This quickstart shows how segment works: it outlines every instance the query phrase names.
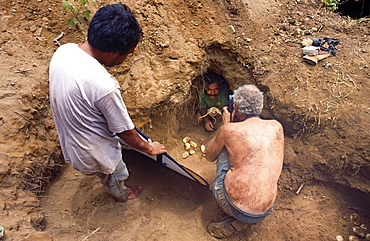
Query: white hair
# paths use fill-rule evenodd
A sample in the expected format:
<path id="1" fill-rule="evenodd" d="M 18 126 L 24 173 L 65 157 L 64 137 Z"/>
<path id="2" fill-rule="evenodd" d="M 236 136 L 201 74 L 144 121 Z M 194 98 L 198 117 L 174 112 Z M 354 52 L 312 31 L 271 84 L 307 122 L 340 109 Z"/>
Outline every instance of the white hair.
<path id="1" fill-rule="evenodd" d="M 248 116 L 249 115 L 260 115 L 262 111 L 263 107 L 263 93 L 254 85 L 245 85 L 238 87 L 234 92 L 234 101 L 237 110 L 240 114 Z"/>

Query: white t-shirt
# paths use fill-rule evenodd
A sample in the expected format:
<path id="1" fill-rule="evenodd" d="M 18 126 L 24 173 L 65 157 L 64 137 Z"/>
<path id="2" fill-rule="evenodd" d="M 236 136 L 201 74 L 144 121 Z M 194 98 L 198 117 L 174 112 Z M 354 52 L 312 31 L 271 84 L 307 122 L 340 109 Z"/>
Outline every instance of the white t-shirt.
<path id="1" fill-rule="evenodd" d="M 77 44 L 69 43 L 58 48 L 53 57 L 50 63 L 49 75 L 50 95 L 50 100 L 52 111 L 65 161 L 72 164 L 73 168 L 85 174 L 102 173 L 106 174 L 113 173 L 117 164 L 122 159 L 121 148 L 119 141 L 119 137 L 114 133 L 119 133 L 124 131 L 133 129 L 134 125 L 127 112 L 127 110 L 120 94 L 120 87 L 116 79 L 108 73 L 106 69 L 94 58 L 79 48 Z"/>

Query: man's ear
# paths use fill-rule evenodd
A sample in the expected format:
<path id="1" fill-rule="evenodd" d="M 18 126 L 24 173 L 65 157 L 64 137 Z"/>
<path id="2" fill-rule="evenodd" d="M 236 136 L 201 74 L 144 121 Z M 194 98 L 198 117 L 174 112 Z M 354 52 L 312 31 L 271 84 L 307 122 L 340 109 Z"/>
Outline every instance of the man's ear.
<path id="1" fill-rule="evenodd" d="M 233 111 L 231 114 L 230 112 L 231 118 L 232 121 L 236 121 L 238 117 L 238 111 L 237 111 L 235 103 L 233 103 Z"/>
<path id="2" fill-rule="evenodd" d="M 112 57 L 116 57 L 116 56 L 120 55 L 119 52 L 120 51 L 116 51 L 114 52 L 109 52 L 111 58 Z"/>

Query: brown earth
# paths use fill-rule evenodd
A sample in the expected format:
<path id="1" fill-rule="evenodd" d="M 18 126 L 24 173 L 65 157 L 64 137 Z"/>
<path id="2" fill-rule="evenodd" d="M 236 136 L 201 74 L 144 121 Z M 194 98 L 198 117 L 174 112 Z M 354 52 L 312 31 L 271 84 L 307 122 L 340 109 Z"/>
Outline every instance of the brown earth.
<path id="1" fill-rule="evenodd" d="M 156 140 L 163 142 L 176 160 L 199 174 L 211 184 L 215 174 L 215 164 L 207 162 L 198 152 L 184 160 L 180 157 L 183 151 L 182 140 L 187 135 L 200 145 L 205 143 L 215 134 L 205 132 L 194 120 L 193 111 L 196 104 L 196 95 L 202 74 L 211 69 L 224 76 L 232 89 L 244 84 L 255 84 L 266 93 L 266 104 L 263 118 L 275 118 L 284 125 L 286 136 L 285 163 L 279 183 L 279 191 L 273 214 L 251 228 L 231 236 L 226 240 L 336 240 L 336 235 L 342 235 L 347 241 L 355 224 L 349 219 L 352 213 L 360 214 L 360 224 L 370 225 L 370 166 L 369 127 L 370 123 L 369 80 L 370 23 L 368 19 L 355 21 L 326 10 L 321 1 L 309 0 L 284 1 L 218 0 L 209 1 L 197 0 L 182 1 L 140 0 L 136 1 L 122 1 L 136 13 L 145 35 L 136 52 L 125 64 L 108 69 L 119 81 L 123 91 L 122 95 L 136 125 Z M 206 227 L 210 222 L 219 220 L 222 214 L 213 198 L 210 190 L 132 151 L 125 151 L 124 156 L 131 173 L 128 184 L 142 186 L 145 190 L 142 197 L 125 203 L 117 203 L 106 194 L 96 177 L 82 175 L 64 164 L 50 110 L 48 95 L 48 63 L 57 47 L 53 40 L 63 32 L 64 36 L 59 43 L 83 43 L 86 24 L 75 30 L 65 23 L 69 16 L 61 16 L 61 0 L 0 0 L 0 68 L 1 72 L 0 93 L 0 159 L 0 226 L 5 228 L 5 240 L 216 240 L 207 233 Z M 316 67 L 302 61 L 301 39 L 330 37 L 340 39 L 339 54 L 320 61 Z M 101 0 L 87 6 L 94 12 L 101 6 L 115 1 Z"/>

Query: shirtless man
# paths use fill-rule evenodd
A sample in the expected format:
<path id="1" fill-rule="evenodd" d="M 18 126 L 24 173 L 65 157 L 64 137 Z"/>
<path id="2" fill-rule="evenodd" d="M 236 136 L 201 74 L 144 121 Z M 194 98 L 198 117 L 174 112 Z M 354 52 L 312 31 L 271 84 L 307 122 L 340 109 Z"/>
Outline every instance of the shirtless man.
<path id="1" fill-rule="evenodd" d="M 237 231 L 240 231 L 239 227 L 244 226 L 240 222 L 249 224 L 258 222 L 272 212 L 273 206 L 277 193 L 277 184 L 282 168 L 283 163 L 284 137 L 282 125 L 278 122 L 274 120 L 263 120 L 259 117 L 263 107 L 263 95 L 255 85 L 243 85 L 234 91 L 234 111 L 231 113 L 233 122 L 230 123 L 230 114 L 226 106 L 224 108 L 223 117 L 224 124 L 220 129 L 215 138 L 208 143 L 206 150 L 206 157 L 208 161 L 213 161 L 217 160 L 217 173 L 213 189 L 214 196 L 217 202 L 223 210 L 229 217 L 222 222 L 210 224 L 208 230 L 212 236 L 219 238 L 228 236 Z"/>

